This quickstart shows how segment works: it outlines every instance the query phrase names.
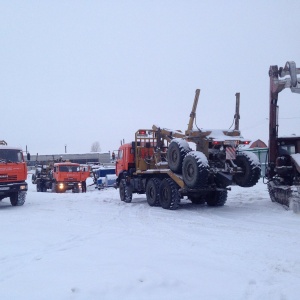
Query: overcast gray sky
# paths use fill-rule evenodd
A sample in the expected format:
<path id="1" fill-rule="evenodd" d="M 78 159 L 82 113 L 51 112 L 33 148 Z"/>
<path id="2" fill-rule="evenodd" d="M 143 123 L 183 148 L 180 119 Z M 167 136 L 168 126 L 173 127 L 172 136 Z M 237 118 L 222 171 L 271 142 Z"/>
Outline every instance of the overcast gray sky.
<path id="1" fill-rule="evenodd" d="M 283 66 L 289 60 L 294 60 L 300 68 L 300 48 L 299 29 L 300 1 L 257 1 L 188 1 L 98 1 L 88 0 L 11 1 L 0 0 L 0 58 L 1 62 L 0 77 L 1 122 L 0 139 L 4 139 L 11 145 L 26 147 L 33 154 L 55 154 L 64 153 L 66 144 L 68 153 L 89 153 L 93 142 L 98 141 L 103 152 L 118 149 L 121 138 L 128 142 L 133 140 L 135 131 L 140 128 L 151 128 L 153 124 L 172 129 L 186 129 L 196 89 L 200 87 L 201 91 L 197 112 L 197 125 L 202 128 L 227 129 L 232 123 L 235 107 L 235 92 L 241 92 L 240 127 L 244 138 L 268 140 L 269 65 Z M 280 134 L 299 133 L 300 113 L 300 96 L 287 90 L 280 94 Z"/>

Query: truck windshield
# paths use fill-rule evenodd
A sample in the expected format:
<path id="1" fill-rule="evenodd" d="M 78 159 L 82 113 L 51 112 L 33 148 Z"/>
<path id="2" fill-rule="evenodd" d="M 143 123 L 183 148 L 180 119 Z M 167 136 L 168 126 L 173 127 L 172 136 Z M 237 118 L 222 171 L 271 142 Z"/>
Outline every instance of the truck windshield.
<path id="1" fill-rule="evenodd" d="M 12 163 L 17 162 L 21 162 L 23 161 L 22 157 L 22 153 L 20 150 L 14 149 L 0 149 L 0 163 L 7 162 L 5 163 L 9 162 Z"/>
<path id="2" fill-rule="evenodd" d="M 77 166 L 59 166 L 59 171 L 62 172 L 79 172 L 79 167 Z"/>

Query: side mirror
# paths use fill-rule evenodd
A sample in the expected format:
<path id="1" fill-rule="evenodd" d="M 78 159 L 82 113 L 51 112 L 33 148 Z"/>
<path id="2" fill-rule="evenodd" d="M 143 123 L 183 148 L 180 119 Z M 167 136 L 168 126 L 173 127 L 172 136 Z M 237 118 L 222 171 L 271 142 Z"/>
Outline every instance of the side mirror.
<path id="1" fill-rule="evenodd" d="M 27 160 L 30 161 L 30 153 L 28 151 L 27 156 Z"/>

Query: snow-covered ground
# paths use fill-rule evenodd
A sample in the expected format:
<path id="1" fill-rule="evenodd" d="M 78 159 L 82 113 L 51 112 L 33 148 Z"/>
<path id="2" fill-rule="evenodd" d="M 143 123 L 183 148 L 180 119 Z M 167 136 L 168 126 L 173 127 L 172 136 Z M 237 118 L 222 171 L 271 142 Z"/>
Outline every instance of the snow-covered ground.
<path id="1" fill-rule="evenodd" d="M 29 189 L 25 205 L 21 207 L 11 207 L 8 198 L 0 202 L 0 216 L 2 232 L 0 239 L 0 299 L 40 299 L 156 299 L 184 300 L 189 299 L 272 299 L 285 300 L 300 299 L 300 215 L 285 210 L 281 206 L 270 201 L 265 185 L 260 181 L 255 187 L 247 189 L 233 187 L 228 196 L 228 200 L 224 207 L 213 208 L 184 201 L 178 210 L 174 211 L 148 206 L 144 195 L 135 195 L 132 204 L 127 204 L 120 201 L 118 191 L 113 188 L 99 191 L 89 186 L 86 194 L 71 194 L 36 193 L 34 185 L 28 179 Z"/>

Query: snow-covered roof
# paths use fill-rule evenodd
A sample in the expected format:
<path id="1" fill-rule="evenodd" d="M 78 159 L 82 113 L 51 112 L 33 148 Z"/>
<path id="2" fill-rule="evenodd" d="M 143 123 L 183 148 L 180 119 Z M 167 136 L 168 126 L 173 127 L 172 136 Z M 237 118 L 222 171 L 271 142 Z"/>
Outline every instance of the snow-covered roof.
<path id="1" fill-rule="evenodd" d="M 292 134 L 290 135 L 284 135 L 277 137 L 280 138 L 292 138 L 290 139 L 295 138 L 293 139 L 298 138 L 300 139 L 300 135 Z"/>
<path id="2" fill-rule="evenodd" d="M 0 149 L 4 149 L 9 150 L 9 149 L 14 150 L 18 150 L 22 151 L 23 150 L 19 147 L 14 147 L 2 145 L 0 145 Z"/>

